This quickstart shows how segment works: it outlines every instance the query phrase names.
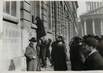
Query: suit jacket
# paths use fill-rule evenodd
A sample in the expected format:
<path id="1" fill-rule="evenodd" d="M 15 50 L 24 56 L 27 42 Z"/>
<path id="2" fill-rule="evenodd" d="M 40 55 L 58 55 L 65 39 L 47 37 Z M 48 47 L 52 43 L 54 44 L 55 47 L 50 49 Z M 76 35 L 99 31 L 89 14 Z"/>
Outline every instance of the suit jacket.
<path id="1" fill-rule="evenodd" d="M 87 70 L 103 70 L 103 59 L 101 55 L 97 52 L 94 53 L 87 58 L 84 64 L 84 69 Z"/>

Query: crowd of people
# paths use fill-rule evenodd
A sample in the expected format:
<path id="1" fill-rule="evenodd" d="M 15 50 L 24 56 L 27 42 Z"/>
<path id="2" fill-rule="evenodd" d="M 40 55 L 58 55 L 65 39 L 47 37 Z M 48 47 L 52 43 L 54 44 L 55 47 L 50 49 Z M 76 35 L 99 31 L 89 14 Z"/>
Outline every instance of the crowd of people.
<path id="1" fill-rule="evenodd" d="M 71 68 L 73 70 L 103 70 L 103 36 L 98 36 L 90 35 L 86 35 L 82 37 L 81 38 L 77 36 L 72 38 L 72 40 L 71 40 L 69 45 L 70 47 L 70 54 Z"/>
<path id="2" fill-rule="evenodd" d="M 46 34 L 42 20 L 38 17 L 36 17 L 36 23 L 37 27 L 36 31 L 37 33 L 37 38 L 34 38 L 34 37 L 29 40 L 30 42 L 30 43 L 27 47 L 25 53 L 26 60 L 27 66 L 27 71 L 36 71 L 40 70 L 38 71 L 42 70 L 40 69 L 41 67 L 46 68 L 47 66 L 47 59 L 48 59 L 55 71 L 64 71 L 68 70 L 68 66 L 67 64 L 68 58 L 67 53 L 67 49 L 69 49 L 71 65 L 71 70 L 103 70 L 103 36 L 99 37 L 99 36 L 90 35 L 86 35 L 82 37 L 78 37 L 78 36 L 73 37 L 68 45 L 69 45 L 69 48 L 66 48 L 66 46 L 63 36 L 58 35 L 53 42 L 51 39 L 48 39 L 44 36 L 46 36 Z M 35 48 L 34 46 L 35 43 Z M 51 46 L 51 51 L 50 49 Z"/>
<path id="3" fill-rule="evenodd" d="M 64 71 L 68 70 L 67 60 L 68 62 L 67 52 L 66 43 L 65 45 L 64 38 L 61 36 L 57 36 L 59 37 L 56 37 L 55 41 L 51 42 L 53 41 L 50 39 L 45 39 L 45 37 L 42 37 L 39 41 L 35 48 L 33 47 L 33 43 L 34 43 L 37 41 L 33 38 L 29 40 L 30 42 L 29 46 L 26 49 L 25 55 L 27 59 L 27 71 L 33 71 L 37 70 L 38 66 L 40 67 L 38 68 L 43 67 L 45 68 L 47 65 L 47 57 L 48 59 L 51 64 L 51 65 L 54 69 L 54 71 Z M 72 70 L 76 71 L 79 70 L 79 71 L 82 70 L 103 70 L 103 36 L 100 37 L 91 35 L 85 35 L 85 36 L 81 38 L 77 36 L 73 37 L 70 42 L 69 44 L 70 48 L 69 53 L 70 53 L 71 69 Z M 36 57 L 38 57 L 37 62 L 36 59 L 35 61 Z M 50 52 L 50 48 L 51 46 L 51 50 Z"/>

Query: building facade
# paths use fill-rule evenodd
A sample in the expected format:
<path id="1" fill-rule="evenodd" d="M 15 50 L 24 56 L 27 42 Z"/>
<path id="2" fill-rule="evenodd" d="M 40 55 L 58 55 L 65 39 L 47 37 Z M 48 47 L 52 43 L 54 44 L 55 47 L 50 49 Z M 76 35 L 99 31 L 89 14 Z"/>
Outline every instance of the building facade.
<path id="1" fill-rule="evenodd" d="M 86 5 L 87 11 L 91 11 L 103 6 L 103 2 L 99 1 L 86 1 Z"/>
<path id="2" fill-rule="evenodd" d="M 41 1 L 29 1 L 23 0 L 25 1 L 2 1 L 1 6 L 3 6 L 3 10 L 1 9 L 2 13 L 3 12 L 1 16 L 3 16 L 0 21 L 3 23 L 0 26 L 2 27 L 1 30 L 2 38 L 1 36 L 0 42 L 2 43 L 0 47 L 0 66 L 1 64 L 0 69 L 1 71 L 8 70 L 26 70 L 26 61 L 24 55 L 25 49 L 29 43 L 29 39 L 32 37 L 36 37 L 36 28 L 37 28 L 35 24 L 35 20 L 36 16 L 39 16 L 43 21 L 46 33 L 47 33 L 46 38 L 50 38 L 54 40 L 57 34 L 58 35 L 62 35 L 65 39 L 66 43 L 67 41 L 67 47 L 68 45 L 70 40 L 73 36 L 78 35 L 78 28 L 76 27 L 77 25 L 77 15 L 76 11 L 78 7 L 78 5 L 76 1 Z"/>
<path id="3" fill-rule="evenodd" d="M 92 8 L 90 5 L 90 8 L 87 9 L 91 9 L 91 10 L 84 14 L 80 16 L 81 20 L 81 24 L 82 28 L 81 27 L 82 35 L 90 34 L 97 35 L 103 35 L 103 2 L 101 2 L 97 3 L 99 2 L 95 3 L 95 2 L 91 4 L 98 4 L 98 7 L 94 6 L 96 8 Z M 90 1 L 90 3 L 91 3 L 91 2 Z M 99 6 L 99 4 L 100 4 L 100 5 Z"/>

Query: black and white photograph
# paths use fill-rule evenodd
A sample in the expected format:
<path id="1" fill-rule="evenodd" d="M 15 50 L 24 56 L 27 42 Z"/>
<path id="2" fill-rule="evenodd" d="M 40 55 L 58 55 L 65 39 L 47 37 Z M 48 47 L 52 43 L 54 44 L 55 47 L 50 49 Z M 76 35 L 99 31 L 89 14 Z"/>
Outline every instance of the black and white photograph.
<path id="1" fill-rule="evenodd" d="M 3 0 L 0 9 L 0 16 L 3 18 L 0 18 L 0 71 L 28 71 L 26 72 L 33 71 L 84 71 L 88 71 L 103 70 L 103 0 L 61 0 L 57 1 L 53 0 Z"/>

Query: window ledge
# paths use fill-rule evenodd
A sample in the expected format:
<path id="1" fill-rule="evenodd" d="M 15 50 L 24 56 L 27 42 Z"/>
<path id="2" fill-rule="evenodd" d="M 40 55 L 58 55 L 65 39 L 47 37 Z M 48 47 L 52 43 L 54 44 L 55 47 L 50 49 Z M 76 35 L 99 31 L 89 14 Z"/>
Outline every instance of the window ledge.
<path id="1" fill-rule="evenodd" d="M 3 13 L 3 20 L 13 23 L 17 24 L 19 21 L 19 19 L 17 17 L 9 15 L 10 14 Z"/>
<path id="2" fill-rule="evenodd" d="M 48 30 L 47 33 L 52 34 L 52 30 Z"/>

